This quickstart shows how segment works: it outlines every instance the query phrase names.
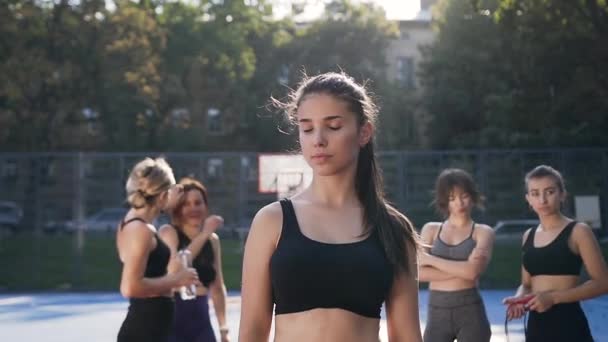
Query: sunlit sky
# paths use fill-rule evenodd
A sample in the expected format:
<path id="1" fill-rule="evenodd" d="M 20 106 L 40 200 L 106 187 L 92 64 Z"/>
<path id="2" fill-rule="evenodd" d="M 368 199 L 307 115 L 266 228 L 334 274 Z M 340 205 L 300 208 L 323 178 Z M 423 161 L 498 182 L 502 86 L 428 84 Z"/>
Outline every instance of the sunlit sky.
<path id="1" fill-rule="evenodd" d="M 396 20 L 411 19 L 415 17 L 420 8 L 420 0 L 353 0 L 358 1 L 372 2 L 384 7 L 388 19 Z M 305 17 L 312 18 L 318 17 L 322 12 L 324 7 L 323 4 L 326 0 L 305 0 L 308 4 L 307 8 L 305 12 Z M 271 3 L 274 3 L 275 9 L 275 14 L 281 17 L 284 13 L 290 9 L 291 0 L 270 0 Z M 106 2 L 106 6 L 109 10 L 113 10 L 115 6 L 112 0 Z M 198 0 L 185 0 L 188 1 L 195 2 Z"/>
<path id="2" fill-rule="evenodd" d="M 396 20 L 411 19 L 415 17 L 419 10 L 420 6 L 420 0 L 354 0 L 352 1 L 372 2 L 384 7 L 388 19 Z M 304 15 L 300 16 L 300 19 L 310 19 L 318 17 L 324 11 L 324 3 L 328 0 L 306 0 L 307 6 Z M 288 0 L 271 0 L 275 7 L 274 6 L 275 15 L 282 17 L 286 11 L 290 10 L 292 1 Z"/>
<path id="3" fill-rule="evenodd" d="M 419 0 L 372 0 L 384 7 L 387 14 L 388 19 L 410 19 L 414 17 L 419 10 L 420 6 Z"/>

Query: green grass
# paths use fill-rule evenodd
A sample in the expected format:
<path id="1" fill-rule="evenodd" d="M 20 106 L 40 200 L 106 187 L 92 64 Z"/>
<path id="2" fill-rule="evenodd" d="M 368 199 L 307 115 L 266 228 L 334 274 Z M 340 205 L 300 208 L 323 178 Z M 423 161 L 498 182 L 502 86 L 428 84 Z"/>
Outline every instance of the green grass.
<path id="1" fill-rule="evenodd" d="M 63 235 L 37 237 L 33 234 L 19 234 L 0 239 L 0 259 L 3 265 L 0 269 L 0 290 L 13 291 L 66 290 L 97 291 L 113 291 L 119 288 L 121 265 L 116 252 L 114 235 L 92 235 L 85 238 L 82 257 L 79 257 L 75 236 Z M 240 275 L 242 257 L 240 241 L 222 240 L 223 264 L 225 281 L 228 289 L 235 290 L 240 289 Z"/>
<path id="2" fill-rule="evenodd" d="M 117 291 L 119 287 L 121 265 L 117 257 L 113 235 L 92 235 L 85 238 L 82 257 L 78 257 L 76 246 L 76 237 L 64 235 L 52 236 L 28 234 L 20 234 L 0 239 L 0 259 L 2 263 L 0 270 L 0 291 L 42 291 L 67 290 L 90 291 Z M 512 244 L 497 244 L 494 249 L 492 260 L 480 281 L 482 288 L 515 288 L 520 283 L 520 267 L 521 251 L 518 243 Z M 242 258 L 241 241 L 222 239 L 223 269 L 226 286 L 230 290 L 240 291 Z M 604 256 L 608 261 L 608 243 L 603 243 L 602 248 Z"/>

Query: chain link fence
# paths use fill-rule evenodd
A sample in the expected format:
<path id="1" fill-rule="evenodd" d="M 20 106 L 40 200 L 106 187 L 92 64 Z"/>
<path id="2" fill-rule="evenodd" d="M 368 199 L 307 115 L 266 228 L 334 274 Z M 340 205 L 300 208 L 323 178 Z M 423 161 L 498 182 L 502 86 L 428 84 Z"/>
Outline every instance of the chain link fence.
<path id="1" fill-rule="evenodd" d="M 0 288 L 14 289 L 26 283 L 32 288 L 98 288 L 117 287 L 118 263 L 113 240 L 116 227 L 126 210 L 124 185 L 130 169 L 140 159 L 161 155 L 156 153 L 0 153 L 0 257 L 13 266 L 0 271 Z M 427 151 L 387 151 L 379 154 L 387 197 L 419 227 L 428 221 L 440 219 L 430 205 L 435 178 L 443 168 L 460 167 L 472 173 L 486 199 L 486 209 L 475 213 L 476 220 L 492 225 L 499 220 L 534 218 L 524 199 L 523 177 L 527 171 L 540 164 L 552 165 L 563 173 L 570 196 L 565 210 L 568 215 L 575 215 L 574 196 L 594 196 L 599 197 L 601 217 L 608 218 L 608 148 L 585 149 Z M 238 240 L 243 238 L 257 209 L 277 199 L 277 195 L 258 192 L 259 173 L 257 153 L 163 153 L 172 167 L 177 178 L 194 175 L 208 187 L 211 212 L 224 216 L 226 226 L 220 231 L 225 238 Z"/>

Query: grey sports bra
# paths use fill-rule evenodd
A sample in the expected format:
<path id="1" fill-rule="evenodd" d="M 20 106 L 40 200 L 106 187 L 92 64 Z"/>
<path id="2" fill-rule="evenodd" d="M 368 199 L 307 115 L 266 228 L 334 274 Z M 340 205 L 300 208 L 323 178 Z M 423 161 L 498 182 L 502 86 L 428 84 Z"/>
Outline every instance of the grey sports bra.
<path id="1" fill-rule="evenodd" d="M 450 260 L 461 261 L 466 261 L 473 250 L 476 246 L 476 241 L 472 238 L 475 227 L 474 221 L 473 223 L 469 237 L 459 243 L 455 245 L 447 244 L 442 240 L 440 235 L 442 230 L 443 224 L 442 223 L 435 239 L 432 246 L 430 254 L 439 257 Z"/>

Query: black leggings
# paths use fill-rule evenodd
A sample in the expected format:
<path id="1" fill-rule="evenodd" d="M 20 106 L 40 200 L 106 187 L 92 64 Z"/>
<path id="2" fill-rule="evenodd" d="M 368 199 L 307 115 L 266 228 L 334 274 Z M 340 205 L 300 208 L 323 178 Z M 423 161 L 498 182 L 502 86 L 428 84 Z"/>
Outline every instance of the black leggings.
<path id="1" fill-rule="evenodd" d="M 533 311 L 529 312 L 526 334 L 526 342 L 539 342 L 543 341 L 560 342 L 569 342 L 573 341 L 580 342 L 592 342 L 593 340 L 586 317 L 579 303 L 574 303 L 557 304 L 544 313 L 540 313 Z"/>
<path id="2" fill-rule="evenodd" d="M 174 304 L 172 298 L 164 297 L 152 297 L 154 298 L 136 299 L 131 299 L 127 315 L 118 333 L 117 342 L 167 342 L 173 326 Z"/>

